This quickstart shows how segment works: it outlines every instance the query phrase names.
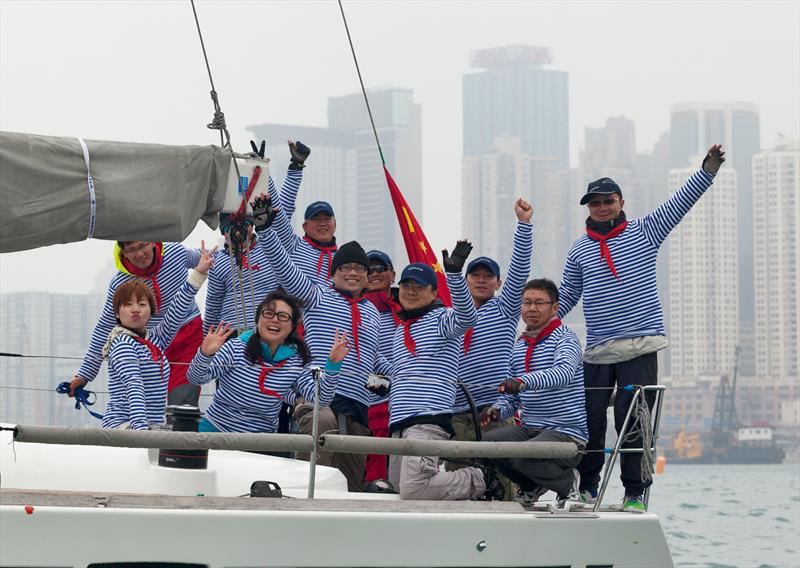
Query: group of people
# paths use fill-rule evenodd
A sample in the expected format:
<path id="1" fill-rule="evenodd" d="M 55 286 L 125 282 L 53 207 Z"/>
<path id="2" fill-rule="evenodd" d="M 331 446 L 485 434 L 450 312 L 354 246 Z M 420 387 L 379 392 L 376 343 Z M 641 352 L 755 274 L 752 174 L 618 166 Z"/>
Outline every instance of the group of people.
<path id="1" fill-rule="evenodd" d="M 467 262 L 473 245 L 462 240 L 435 265 L 412 263 L 397 272 L 390 256 L 354 242 L 336 243 L 336 218 L 332 204 L 318 200 L 305 208 L 302 237 L 290 225 L 310 148 L 290 140 L 290 165 L 280 192 L 270 178 L 268 195 L 258 195 L 246 220 L 220 215 L 226 250 L 191 250 L 178 243 L 118 242 L 115 250 L 118 272 L 110 283 L 107 302 L 93 333 L 89 350 L 71 385 L 73 391 L 95 378 L 104 359 L 108 360 L 110 397 L 102 427 L 142 429 L 162 427 L 167 404 L 197 404 L 201 384 L 217 381 L 214 396 L 200 425 L 201 432 L 287 432 L 290 418 L 301 433 L 311 434 L 315 393 L 319 392 L 319 432 L 426 440 L 551 441 L 575 443 L 579 453 L 572 459 L 494 459 L 442 465 L 436 456 L 371 456 L 320 452 L 318 463 L 341 469 L 351 490 L 396 490 L 403 499 L 503 499 L 515 483 L 518 500 L 530 504 L 552 489 L 559 499 L 590 503 L 596 498 L 604 457 L 606 411 L 613 392 L 617 432 L 633 395 L 625 386 L 657 383 L 656 352 L 668 345 L 656 285 L 656 256 L 661 243 L 712 183 L 725 157 L 719 145 L 711 146 L 700 168 L 664 204 L 640 219 L 626 219 L 622 189 L 608 177 L 590 183 L 579 204 L 587 206 L 586 232 L 569 249 L 560 286 L 545 278 L 528 280 L 533 252 L 533 207 L 520 197 L 513 205 L 516 221 L 512 256 L 505 277 L 497 261 L 482 255 Z M 641 477 L 641 454 L 623 452 L 621 462 L 625 510 L 643 511 L 646 482 Z M 587 349 L 561 320 L 582 299 L 587 328 Z M 209 279 L 204 318 L 200 317 L 193 295 Z M 444 275 L 453 305 L 446 308 L 440 300 L 438 271 Z M 252 297 L 257 309 L 246 311 L 240 299 Z M 318 392 L 310 368 L 321 368 Z M 622 447 L 641 447 L 641 439 L 629 439 Z M 525 329 L 518 335 L 520 317 Z"/>

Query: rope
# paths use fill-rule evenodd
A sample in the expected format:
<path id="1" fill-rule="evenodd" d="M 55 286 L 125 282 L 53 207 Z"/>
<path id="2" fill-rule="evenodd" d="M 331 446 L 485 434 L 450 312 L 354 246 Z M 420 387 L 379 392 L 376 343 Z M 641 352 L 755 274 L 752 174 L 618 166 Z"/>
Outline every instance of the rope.
<path id="1" fill-rule="evenodd" d="M 383 166 L 387 165 L 386 164 L 378 136 L 366 91 L 364 85 L 362 76 L 349 29 L 343 8 L 342 1 L 338 0 L 339 5 L 343 20 L 351 51 L 357 72 L 362 92 L 366 105 L 372 128 L 376 143 Z"/>
<path id="2" fill-rule="evenodd" d="M 641 439 L 643 451 L 641 462 L 641 478 L 642 482 L 646 483 L 651 481 L 655 470 L 654 465 L 654 456 L 652 451 L 653 445 L 653 439 L 651 419 L 651 414 L 645 398 L 645 394 L 643 391 L 641 396 L 636 397 L 632 414 L 632 418 L 633 422 L 624 439 L 622 444 L 634 442 L 637 438 Z"/>
<path id="3" fill-rule="evenodd" d="M 102 420 L 104 415 L 92 411 L 89 407 L 95 404 L 97 397 L 93 391 L 87 390 L 81 387 L 74 389 L 75 409 L 79 410 L 83 407 L 95 418 Z M 57 393 L 69 395 L 70 391 L 70 382 L 62 382 L 56 388 Z"/>

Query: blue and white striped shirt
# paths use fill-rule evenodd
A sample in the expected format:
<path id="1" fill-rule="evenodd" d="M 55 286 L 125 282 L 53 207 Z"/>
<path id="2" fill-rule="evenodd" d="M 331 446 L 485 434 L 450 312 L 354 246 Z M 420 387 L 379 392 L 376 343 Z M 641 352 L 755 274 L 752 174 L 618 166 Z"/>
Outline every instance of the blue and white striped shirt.
<path id="1" fill-rule="evenodd" d="M 279 414 L 282 402 L 281 398 L 262 392 L 259 381 L 262 366 L 253 363 L 246 357 L 246 344 L 237 337 L 226 342 L 212 358 L 199 350 L 188 369 L 187 378 L 193 384 L 205 384 L 215 379 L 219 381 L 213 400 L 206 413 L 206 418 L 219 430 L 225 432 L 277 432 Z M 304 368 L 300 356 L 295 352 L 279 367 L 275 367 L 267 374 L 263 386 L 285 398 L 294 398 L 295 390 L 309 402 L 314 402 L 315 386 L 309 365 Z M 322 374 L 320 382 L 320 405 L 328 405 L 333 396 L 338 379 L 338 366 L 329 362 Z M 267 363 L 267 367 L 273 367 L 276 363 Z"/>
<path id="2" fill-rule="evenodd" d="M 367 300 L 363 298 L 357 304 L 362 323 L 358 328 L 358 350 L 356 350 L 352 329 L 353 320 L 350 303 L 347 298 L 327 284 L 316 284 L 293 263 L 279 241 L 274 231 L 270 230 L 261 233 L 259 242 L 275 271 L 279 282 L 284 289 L 304 302 L 303 318 L 306 342 L 309 346 L 314 363 L 323 367 L 332 346 L 336 330 L 348 332 L 352 348 L 343 361 L 340 378 L 335 393 L 369 407 L 371 394 L 364 386 L 368 375 L 372 373 L 389 374 L 392 367 L 379 354 L 380 319 L 376 308 Z"/>
<path id="3" fill-rule="evenodd" d="M 536 344 L 530 363 L 531 372 L 525 374 L 525 361 L 528 345 L 522 338 L 514 344 L 507 373 L 508 378 L 522 378 L 526 388 L 518 395 L 500 395 L 494 405 L 501 410 L 501 420 L 507 420 L 521 407 L 523 423 L 528 427 L 555 430 L 585 442 L 588 440 L 586 417 L 581 345 L 575 333 L 562 325 Z"/>
<path id="4" fill-rule="evenodd" d="M 465 353 L 463 348 L 460 353 L 459 368 L 460 378 L 466 385 L 477 407 L 487 406 L 492 404 L 496 398 L 498 386 L 503 379 L 513 345 L 521 310 L 522 292 L 529 276 L 533 251 L 532 224 L 518 221 L 514 237 L 514 244 L 507 278 L 504 282 L 499 295 L 487 301 L 477 309 L 478 323 L 473 329 L 469 350 Z M 455 413 L 463 412 L 469 409 L 469 405 L 460 387 L 456 392 Z"/>
<path id="5" fill-rule="evenodd" d="M 153 329 L 160 324 L 166 312 L 169 308 L 176 294 L 186 281 L 188 270 L 196 267 L 200 259 L 200 251 L 195 249 L 187 249 L 182 243 L 163 243 L 163 261 L 157 277 L 161 298 L 161 311 L 151 315 L 147 328 Z M 104 307 L 92 334 L 89 347 L 77 375 L 86 380 L 94 380 L 100 370 L 102 363 L 102 349 L 106 342 L 109 334 L 117 323 L 116 316 L 113 309 L 113 296 L 119 286 L 126 282 L 137 279 L 151 286 L 149 279 L 135 276 L 120 270 L 110 282 Z M 197 307 L 192 299 L 190 309 L 181 325 L 192 320 L 200 315 Z"/>
<path id="6" fill-rule="evenodd" d="M 587 349 L 610 340 L 659 335 L 665 335 L 662 310 L 656 287 L 656 264 L 658 249 L 670 232 L 711 185 L 714 178 L 701 169 L 694 173 L 679 190 L 653 212 L 640 219 L 630 220 L 622 234 L 606 241 L 619 277 L 615 278 L 604 258 L 600 256 L 599 243 L 584 235 L 575 241 L 568 252 L 560 292 L 559 317 L 564 317 L 583 296 L 583 307 L 587 328 Z"/>
<path id="7" fill-rule="evenodd" d="M 410 335 L 416 345 L 415 349 L 416 355 L 411 354 L 404 343 L 404 326 L 398 326 L 394 333 L 393 348 L 392 382 L 389 394 L 390 427 L 410 418 L 422 416 L 447 415 L 452 414 L 457 384 L 459 355 L 463 347 L 463 333 L 478 322 L 478 316 L 463 276 L 456 273 L 445 273 L 454 308 L 435 308 L 410 325 Z"/>
<path id="8" fill-rule="evenodd" d="M 161 357 L 155 362 L 149 348 L 130 335 L 120 334 L 113 338 L 108 352 L 109 368 L 109 401 L 102 422 L 103 428 L 115 428 L 129 421 L 132 429 L 147 430 L 149 423 L 161 424 L 165 422 L 166 397 L 170 370 L 169 364 L 163 353 L 187 319 L 187 314 L 196 309 L 193 299 L 198 290 L 185 281 L 176 293 L 172 295 L 170 305 L 155 328 L 148 327 L 147 337 L 161 352 Z"/>

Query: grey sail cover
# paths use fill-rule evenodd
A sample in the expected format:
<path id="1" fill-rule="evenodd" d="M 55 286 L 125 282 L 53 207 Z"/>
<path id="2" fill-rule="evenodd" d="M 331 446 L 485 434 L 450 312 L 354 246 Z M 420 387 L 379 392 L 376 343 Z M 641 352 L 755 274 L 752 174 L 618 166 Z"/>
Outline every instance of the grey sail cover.
<path id="1" fill-rule="evenodd" d="M 88 172 L 81 141 L 77 138 L 53 137 L 0 131 L 0 252 L 4 253 L 84 240 L 89 237 L 112 240 L 183 241 L 201 218 L 212 228 L 217 228 L 217 214 L 223 206 L 231 159 L 229 151 L 216 146 L 176 146 L 108 141 L 84 140 L 89 159 Z M 95 205 L 93 209 L 88 173 L 93 180 Z"/>

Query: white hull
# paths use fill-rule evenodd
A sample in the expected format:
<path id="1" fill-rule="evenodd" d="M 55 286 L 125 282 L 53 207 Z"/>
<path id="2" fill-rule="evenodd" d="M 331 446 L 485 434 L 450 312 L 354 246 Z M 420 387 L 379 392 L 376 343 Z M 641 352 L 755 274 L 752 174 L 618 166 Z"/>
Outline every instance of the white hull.
<path id="1" fill-rule="evenodd" d="M 449 502 L 403 502 L 392 496 L 347 493 L 345 480 L 338 471 L 322 467 L 317 470 L 316 500 L 306 500 L 308 463 L 239 452 L 210 451 L 208 470 L 181 470 L 158 467 L 153 450 L 12 443 L 9 431 L 0 435 L 0 566 L 88 566 L 93 563 L 136 562 L 193 563 L 208 567 L 305 566 L 483 566 L 573 567 L 604 566 L 640 568 L 673 566 L 658 518 L 653 514 L 527 511 L 515 503 Z M 275 480 L 292 499 L 244 498 L 253 480 Z"/>

